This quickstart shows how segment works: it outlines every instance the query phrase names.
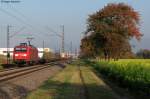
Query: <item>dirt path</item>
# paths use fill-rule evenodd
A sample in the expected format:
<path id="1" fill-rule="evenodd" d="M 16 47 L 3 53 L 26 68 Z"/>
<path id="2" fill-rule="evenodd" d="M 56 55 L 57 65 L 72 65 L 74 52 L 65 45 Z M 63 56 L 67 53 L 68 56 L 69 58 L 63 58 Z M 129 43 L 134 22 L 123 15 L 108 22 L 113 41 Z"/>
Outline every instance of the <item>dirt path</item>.
<path id="1" fill-rule="evenodd" d="M 0 84 L 0 99 L 24 99 L 27 94 L 31 91 L 36 89 L 37 88 L 45 81 L 50 77 L 54 76 L 56 73 L 60 72 L 61 69 L 62 71 L 62 67 L 58 66 L 51 66 L 53 67 L 49 67 L 49 68 L 38 71 L 37 71 L 33 73 L 28 74 L 21 77 L 16 78 L 12 80 L 5 82 L 7 83 Z"/>

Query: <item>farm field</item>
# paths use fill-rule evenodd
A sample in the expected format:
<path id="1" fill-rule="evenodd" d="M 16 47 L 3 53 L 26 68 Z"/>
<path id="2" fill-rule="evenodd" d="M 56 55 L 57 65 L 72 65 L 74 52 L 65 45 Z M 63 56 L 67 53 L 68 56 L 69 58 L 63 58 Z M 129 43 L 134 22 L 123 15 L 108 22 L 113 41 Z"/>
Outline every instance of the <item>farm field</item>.
<path id="1" fill-rule="evenodd" d="M 122 99 L 107 85 L 106 85 L 104 81 L 100 78 L 92 71 L 91 67 L 88 67 L 84 66 L 80 63 L 76 63 L 66 67 L 63 71 L 59 73 L 55 76 L 51 78 L 47 81 L 38 89 L 30 93 L 27 97 L 27 99 Z"/>
<path id="2" fill-rule="evenodd" d="M 142 96 L 149 97 L 150 95 L 150 60 L 146 59 L 123 59 L 125 60 L 113 61 L 108 62 L 104 61 L 88 62 L 87 63 L 92 65 L 95 69 L 96 70 L 107 77 L 107 78 L 116 83 L 120 86 L 137 94 L 141 94 Z"/>

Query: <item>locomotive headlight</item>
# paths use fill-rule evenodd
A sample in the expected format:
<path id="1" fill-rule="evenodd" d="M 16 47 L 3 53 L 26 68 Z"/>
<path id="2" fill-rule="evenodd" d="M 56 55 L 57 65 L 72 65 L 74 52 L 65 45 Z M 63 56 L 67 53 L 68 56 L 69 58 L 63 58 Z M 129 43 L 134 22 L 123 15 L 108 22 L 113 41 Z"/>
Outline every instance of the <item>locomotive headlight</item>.
<path id="1" fill-rule="evenodd" d="M 27 54 L 23 54 L 23 56 L 27 56 Z"/>
<path id="2" fill-rule="evenodd" d="M 18 54 L 15 54 L 15 56 L 18 56 Z"/>

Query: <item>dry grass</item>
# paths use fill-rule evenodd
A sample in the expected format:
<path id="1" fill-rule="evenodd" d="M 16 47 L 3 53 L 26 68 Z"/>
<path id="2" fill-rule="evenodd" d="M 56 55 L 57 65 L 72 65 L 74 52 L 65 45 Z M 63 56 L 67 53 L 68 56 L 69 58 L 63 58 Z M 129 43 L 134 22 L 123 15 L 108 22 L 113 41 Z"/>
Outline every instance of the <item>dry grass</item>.
<path id="1" fill-rule="evenodd" d="M 49 79 L 45 84 L 38 89 L 34 91 L 30 94 L 28 95 L 27 99 L 117 99 L 117 95 L 102 81 L 104 80 L 102 80 L 96 76 L 92 70 L 88 67 L 82 66 L 79 67 L 80 63 L 77 64 L 71 65 L 70 65 L 66 67 L 63 71 L 59 73 L 55 76 L 54 77 Z"/>
<path id="2" fill-rule="evenodd" d="M 50 79 L 42 86 L 37 90 L 31 93 L 27 98 L 28 99 L 81 99 L 81 95 L 80 94 L 82 90 L 81 89 L 81 84 L 82 84 L 81 82 L 77 68 L 78 67 L 73 66 L 69 66 L 67 67 L 60 73 L 55 76 L 51 79 Z"/>
<path id="3" fill-rule="evenodd" d="M 97 76 L 90 68 L 86 67 L 81 67 L 81 69 L 83 76 L 85 84 L 87 88 L 88 94 L 89 99 L 116 99 L 120 98 L 109 88 L 110 87 L 106 85 L 104 81 Z"/>

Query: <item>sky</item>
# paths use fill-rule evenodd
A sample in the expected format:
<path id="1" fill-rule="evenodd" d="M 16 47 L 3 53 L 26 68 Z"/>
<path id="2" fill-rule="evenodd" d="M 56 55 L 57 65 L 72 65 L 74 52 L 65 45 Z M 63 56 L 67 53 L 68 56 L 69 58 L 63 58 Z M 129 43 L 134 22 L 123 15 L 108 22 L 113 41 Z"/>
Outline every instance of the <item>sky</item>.
<path id="1" fill-rule="evenodd" d="M 17 45 L 22 42 L 26 42 L 27 41 L 26 37 L 32 37 L 33 39 L 31 43 L 37 47 L 42 47 L 43 45 L 43 40 L 44 42 L 44 46 L 47 47 L 51 48 L 54 50 L 59 50 L 61 47 L 61 39 L 60 37 L 56 35 L 56 33 L 60 35 L 61 35 L 62 31 L 62 25 L 64 25 L 65 35 L 65 49 L 69 51 L 72 41 L 73 47 L 73 49 L 78 48 L 79 48 L 80 44 L 80 40 L 83 36 L 83 33 L 86 29 L 87 24 L 87 20 L 89 16 L 90 15 L 101 9 L 109 3 L 119 3 L 123 2 L 131 6 L 137 11 L 140 13 L 140 20 L 141 18 L 140 25 L 140 30 L 142 34 L 144 34 L 140 42 L 133 39 L 131 42 L 132 46 L 134 46 L 134 49 L 138 50 L 142 48 L 146 49 L 150 49 L 150 43 L 149 45 L 150 37 L 150 33 L 149 35 L 150 27 L 150 14 L 149 12 L 150 8 L 149 3 L 150 5 L 150 0 L 20 0 L 21 2 L 16 4 L 12 3 L 8 4 L 2 3 L 0 1 L 0 47 L 6 47 L 6 43 L 7 25 L 10 25 L 10 37 L 11 35 L 10 42 L 10 47 L 15 47 L 13 46 Z"/>

